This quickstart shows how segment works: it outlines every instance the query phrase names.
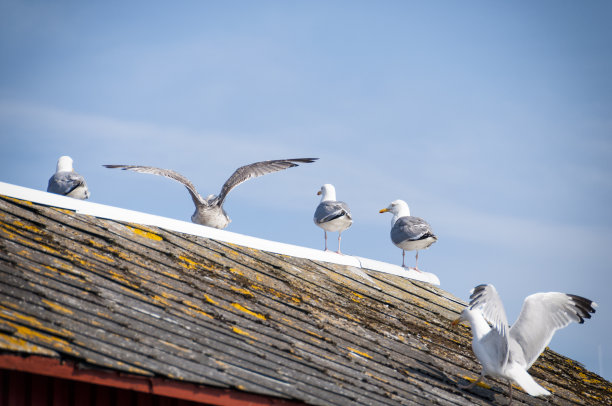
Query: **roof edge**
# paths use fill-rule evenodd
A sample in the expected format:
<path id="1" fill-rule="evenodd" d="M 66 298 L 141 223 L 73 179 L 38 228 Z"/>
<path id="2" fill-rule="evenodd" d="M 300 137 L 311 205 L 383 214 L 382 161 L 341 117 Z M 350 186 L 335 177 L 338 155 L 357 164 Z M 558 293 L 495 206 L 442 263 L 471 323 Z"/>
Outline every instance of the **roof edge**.
<path id="1" fill-rule="evenodd" d="M 76 363 L 55 358 L 33 355 L 28 356 L 0 354 L 0 369 L 17 371 L 94 384 L 139 392 L 220 406 L 268 406 L 273 405 L 292 406 L 305 405 L 302 402 L 249 393 L 234 389 L 217 388 L 199 385 L 189 382 L 175 381 L 158 377 L 148 377 L 99 369 L 80 369 Z"/>
<path id="2" fill-rule="evenodd" d="M 77 213 L 111 220 L 127 222 L 156 227 L 256 249 L 279 254 L 341 265 L 346 265 L 395 275 L 440 286 L 440 280 L 435 274 L 408 269 L 395 265 L 371 259 L 347 255 L 268 240 L 174 219 L 106 205 L 76 199 L 7 183 L 0 181 L 0 194 L 10 197 L 48 206 L 71 210 Z"/>

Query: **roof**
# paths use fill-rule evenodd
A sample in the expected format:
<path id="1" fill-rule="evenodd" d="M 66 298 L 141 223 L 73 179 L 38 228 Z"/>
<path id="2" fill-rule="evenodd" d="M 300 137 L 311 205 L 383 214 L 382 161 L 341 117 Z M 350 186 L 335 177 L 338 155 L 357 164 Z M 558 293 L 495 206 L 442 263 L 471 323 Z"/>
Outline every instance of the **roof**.
<path id="1" fill-rule="evenodd" d="M 432 404 L 449 405 L 506 403 L 506 385 L 500 381 L 486 380 L 488 384 L 469 391 L 458 390 L 455 382 L 479 376 L 480 368 L 471 351 L 469 327 L 450 328 L 450 321 L 456 318 L 466 304 L 435 285 L 361 267 L 340 264 L 280 254 L 172 230 L 123 221 L 105 219 L 0 194 L 0 348 L 4 356 L 33 355 L 68 361 L 96 370 L 118 371 L 127 376 L 146 376 L 320 405 L 372 404 L 377 405 Z M 547 349 L 529 372 L 553 394 L 551 404 L 612 404 L 612 384 L 573 361 Z M 546 403 L 515 390 L 515 398 L 530 404 Z"/>

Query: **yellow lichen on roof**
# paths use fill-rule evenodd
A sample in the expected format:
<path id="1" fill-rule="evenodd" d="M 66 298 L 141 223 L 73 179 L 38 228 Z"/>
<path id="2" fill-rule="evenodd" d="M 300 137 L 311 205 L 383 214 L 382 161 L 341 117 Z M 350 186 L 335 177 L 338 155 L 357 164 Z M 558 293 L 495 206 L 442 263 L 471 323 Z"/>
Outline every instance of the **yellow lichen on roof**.
<path id="1" fill-rule="evenodd" d="M 244 274 L 241 270 L 231 267 L 229 269 L 230 272 L 237 274 L 241 276 L 244 276 Z"/>
<path id="2" fill-rule="evenodd" d="M 189 269 L 194 270 L 198 268 L 198 264 L 194 261 L 184 256 L 179 256 L 179 259 L 184 262 L 179 262 L 179 264 L 187 269 Z"/>
<path id="3" fill-rule="evenodd" d="M 43 327 L 39 320 L 33 317 L 22 314 L 17 304 L 2 301 L 3 305 L 10 306 L 17 311 L 10 310 L 8 307 L 0 306 L 0 317 L 8 320 L 25 322 L 34 327 L 39 328 Z"/>
<path id="4" fill-rule="evenodd" d="M 254 296 L 253 293 L 246 289 L 233 286 L 229 287 L 234 291 L 243 295 L 252 297 Z"/>
<path id="5" fill-rule="evenodd" d="M 156 234 L 151 231 L 147 231 L 141 228 L 143 228 L 143 227 L 139 225 L 140 228 L 129 226 L 125 226 L 129 229 L 134 233 L 145 238 L 147 238 L 156 241 L 160 241 L 164 239 L 160 236 Z"/>
<path id="6" fill-rule="evenodd" d="M 129 286 L 135 289 L 139 289 L 139 286 L 129 280 L 123 275 L 119 273 L 112 269 L 109 269 L 109 273 L 111 277 L 122 284 L 124 284 Z"/>
<path id="7" fill-rule="evenodd" d="M 476 385 L 483 388 L 488 389 L 492 388 L 491 387 L 491 386 L 482 381 L 481 381 L 476 384 Z M 464 375 L 461 376 L 461 377 L 466 380 L 470 382 L 474 382 L 479 378 L 474 378 Z"/>
<path id="8" fill-rule="evenodd" d="M 0 333 L 0 349 L 7 351 L 13 351 L 21 353 L 26 353 L 50 356 L 55 358 L 58 353 L 52 350 L 35 345 L 29 342 L 24 339 L 15 337 Z"/>
<path id="9" fill-rule="evenodd" d="M 237 309 L 241 311 L 251 315 L 257 318 L 262 320 L 266 320 L 266 317 L 263 315 L 252 311 L 241 305 L 237 303 L 232 303 L 232 306 Z"/>
<path id="10" fill-rule="evenodd" d="M 26 229 L 33 232 L 37 234 L 43 234 L 43 232 L 40 228 L 30 225 L 28 225 L 18 220 L 14 220 L 13 223 L 13 225 L 17 227 Z"/>
<path id="11" fill-rule="evenodd" d="M 231 330 L 238 334 L 249 337 L 249 338 L 256 339 L 256 338 L 251 335 L 251 334 L 246 331 L 242 330 L 239 328 L 235 326 L 233 326 Z"/>
<path id="12" fill-rule="evenodd" d="M 155 301 L 161 303 L 167 307 L 171 305 L 170 304 L 167 299 L 162 296 L 158 295 L 155 295 L 150 298 Z"/>
<path id="13" fill-rule="evenodd" d="M 583 380 L 583 382 L 591 384 L 598 384 L 602 383 L 602 381 L 597 379 L 592 379 L 582 372 L 579 372 L 578 376 Z"/>
<path id="14" fill-rule="evenodd" d="M 4 195 L 2 195 L 3 198 L 16 203 L 19 204 L 25 204 L 31 206 L 33 206 L 33 204 L 31 201 L 19 199 Z"/>
<path id="15" fill-rule="evenodd" d="M 169 347 L 171 347 L 180 351 L 185 352 L 191 352 L 191 350 L 176 344 L 163 340 L 159 340 L 159 342 Z"/>
<path id="16" fill-rule="evenodd" d="M 347 351 L 348 350 L 352 353 L 354 353 L 367 358 L 372 359 L 372 356 L 365 352 L 360 351 L 350 347 L 347 347 Z"/>
<path id="17" fill-rule="evenodd" d="M 92 251 L 91 254 L 95 256 L 97 258 L 108 263 L 115 263 L 115 260 L 112 258 L 102 254 L 97 253 Z"/>
<path id="18" fill-rule="evenodd" d="M 219 303 L 216 301 L 212 299 L 206 294 L 204 294 L 204 299 L 205 297 L 206 301 L 214 305 L 218 305 Z"/>
<path id="19" fill-rule="evenodd" d="M 193 316 L 198 315 L 198 314 L 206 317 L 210 319 L 214 319 L 214 316 L 207 313 L 203 311 L 193 307 L 186 307 L 188 308 L 184 308 L 184 311 L 189 314 Z"/>
<path id="20" fill-rule="evenodd" d="M 73 311 L 56 303 L 50 301 L 46 299 L 42 299 L 41 301 L 52 309 L 58 312 L 70 315 L 74 314 L 73 313 Z"/>
<path id="21" fill-rule="evenodd" d="M 15 329 L 13 336 L 32 342 L 47 346 L 64 353 L 70 354 L 77 357 L 79 354 L 70 343 L 61 338 L 56 335 L 51 336 L 18 324 L 2 320 L 0 320 L 0 324 L 5 324 Z"/>
<path id="22" fill-rule="evenodd" d="M 71 251 L 67 251 L 63 253 L 67 260 L 74 263 L 75 262 L 79 264 L 81 266 L 87 268 L 95 268 L 95 264 L 92 263 L 82 258 L 77 254 Z"/>

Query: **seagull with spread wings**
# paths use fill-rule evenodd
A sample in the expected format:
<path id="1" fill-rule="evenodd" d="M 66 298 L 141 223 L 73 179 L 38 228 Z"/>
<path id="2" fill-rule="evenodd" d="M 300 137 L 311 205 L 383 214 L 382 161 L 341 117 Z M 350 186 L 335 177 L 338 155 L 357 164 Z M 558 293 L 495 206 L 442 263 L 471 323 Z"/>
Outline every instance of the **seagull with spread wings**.
<path id="1" fill-rule="evenodd" d="M 509 396 L 512 403 L 512 381 L 520 386 L 531 396 L 547 396 L 551 393 L 541 386 L 529 375 L 527 371 L 550 342 L 556 330 L 566 327 L 572 322 L 583 323 L 585 318 L 590 318 L 597 304 L 590 300 L 580 296 L 556 292 L 538 293 L 528 296 L 524 301 L 519 317 L 513 325 L 509 327 L 502 302 L 494 286 L 489 284 L 476 286 L 471 292 L 470 302 L 453 325 L 465 320 L 470 323 L 473 335 L 472 348 L 482 367 L 481 375 L 477 380 L 463 388 L 471 388 L 487 376 L 502 378 L 509 381 Z"/>
<path id="2" fill-rule="evenodd" d="M 238 185 L 250 179 L 296 166 L 300 163 L 311 163 L 319 158 L 298 158 L 294 159 L 288 159 L 274 160 L 258 162 L 243 166 L 237 169 L 227 180 L 222 187 L 219 195 L 210 195 L 204 199 L 197 191 L 194 185 L 184 176 L 172 170 L 148 166 L 128 165 L 103 165 L 107 168 L 114 168 L 158 175 L 172 179 L 181 183 L 186 187 L 195 205 L 195 211 L 191 218 L 192 222 L 220 229 L 226 228 L 231 220 L 223 208 L 223 204 L 229 192 Z"/>

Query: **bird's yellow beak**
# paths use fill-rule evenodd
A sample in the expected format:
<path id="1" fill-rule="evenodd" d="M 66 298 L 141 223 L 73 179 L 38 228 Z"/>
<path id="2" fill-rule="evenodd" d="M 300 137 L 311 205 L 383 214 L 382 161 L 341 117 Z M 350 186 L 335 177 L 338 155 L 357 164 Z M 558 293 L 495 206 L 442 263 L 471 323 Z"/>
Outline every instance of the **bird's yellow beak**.
<path id="1" fill-rule="evenodd" d="M 382 209 L 378 212 L 381 213 L 387 212 L 389 211 L 388 208 L 383 208 L 385 209 Z"/>
<path id="2" fill-rule="evenodd" d="M 317 193 L 317 195 L 321 195 L 322 193 L 320 189 Z"/>

